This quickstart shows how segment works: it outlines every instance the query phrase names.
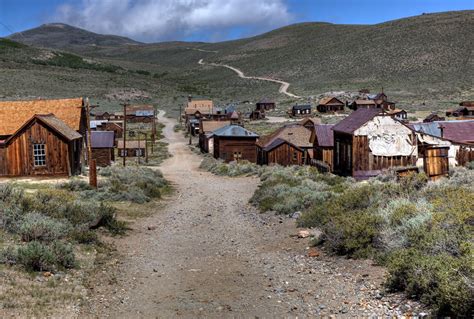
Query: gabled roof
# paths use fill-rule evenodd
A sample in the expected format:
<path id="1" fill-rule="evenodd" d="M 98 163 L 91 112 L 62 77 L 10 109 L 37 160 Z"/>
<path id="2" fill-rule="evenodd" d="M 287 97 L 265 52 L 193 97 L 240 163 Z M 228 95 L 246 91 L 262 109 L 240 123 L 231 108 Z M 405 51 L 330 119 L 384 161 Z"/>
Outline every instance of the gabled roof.
<path id="1" fill-rule="evenodd" d="M 256 134 L 238 125 L 229 125 L 222 127 L 214 131 L 214 136 L 225 137 L 247 137 L 256 138 L 260 137 Z"/>
<path id="2" fill-rule="evenodd" d="M 261 99 L 258 103 L 257 101 L 257 104 L 272 104 L 276 103 L 274 101 L 267 98 L 265 98 Z"/>
<path id="3" fill-rule="evenodd" d="M 239 115 L 238 112 L 234 111 L 233 111 L 230 116 L 230 119 L 237 120 L 239 119 Z"/>
<path id="4" fill-rule="evenodd" d="M 230 121 L 201 121 L 201 131 L 202 133 L 206 133 L 214 131 L 225 126 L 230 125 Z"/>
<path id="5" fill-rule="evenodd" d="M 319 102 L 319 105 L 344 105 L 344 103 L 335 97 L 324 97 L 326 98 L 322 98 Z"/>
<path id="6" fill-rule="evenodd" d="M 317 117 L 306 117 L 299 121 L 299 124 L 304 126 L 305 125 L 309 122 L 313 125 L 322 123 L 321 122 L 321 119 Z"/>
<path id="7" fill-rule="evenodd" d="M 91 147 L 94 148 L 113 148 L 114 146 L 115 133 L 112 131 L 92 131 L 91 134 Z"/>
<path id="8" fill-rule="evenodd" d="M 267 148 L 271 144 L 277 139 L 282 139 L 301 148 L 313 147 L 310 141 L 311 131 L 302 125 L 298 124 L 290 124 L 282 127 L 277 130 L 271 134 L 263 137 L 257 142 L 257 145 L 262 148 Z"/>
<path id="9" fill-rule="evenodd" d="M 36 114 L 53 114 L 71 128 L 76 131 L 80 129 L 83 100 L 82 98 L 77 98 L 73 99 L 38 100 L 20 101 L 0 101 L 0 135 L 10 135 L 16 132 L 23 124 L 29 120 Z"/>
<path id="10" fill-rule="evenodd" d="M 263 150 L 267 152 L 272 150 L 281 145 L 286 143 L 301 151 L 303 151 L 301 148 L 294 144 L 284 139 L 278 138 L 277 138 L 263 148 Z"/>
<path id="11" fill-rule="evenodd" d="M 144 116 L 153 116 L 154 114 L 154 109 L 153 105 L 129 105 L 131 106 L 127 106 L 126 109 L 127 115 Z"/>
<path id="12" fill-rule="evenodd" d="M 28 120 L 20 127 L 19 127 L 17 131 L 10 135 L 10 137 L 4 142 L 7 143 L 12 140 L 26 127 L 31 123 L 36 120 L 49 128 L 67 140 L 71 141 L 82 138 L 82 135 L 76 131 L 72 129 L 65 123 L 53 115 L 54 114 L 40 115 L 36 114 Z"/>
<path id="13" fill-rule="evenodd" d="M 145 141 L 143 140 L 139 141 L 135 140 L 126 140 L 125 147 L 126 145 L 126 149 L 137 149 L 139 148 L 144 149 L 145 147 Z M 123 139 L 119 139 L 118 142 L 118 148 L 121 149 L 123 148 Z"/>
<path id="14" fill-rule="evenodd" d="M 316 139 L 317 139 L 317 145 L 323 147 L 333 147 L 334 145 L 334 134 L 332 129 L 334 126 L 334 124 L 318 124 L 314 126 Z"/>
<path id="15" fill-rule="evenodd" d="M 198 111 L 202 114 L 212 114 L 213 112 L 214 105 L 212 100 L 192 100 L 187 103 L 187 107 L 185 109 L 185 113 L 188 114 L 192 114 L 196 112 L 194 111 Z"/>
<path id="16" fill-rule="evenodd" d="M 361 108 L 351 113 L 349 116 L 342 120 L 333 127 L 333 131 L 336 131 L 351 134 L 360 127 L 364 124 L 371 120 L 379 114 L 382 114 L 382 111 L 379 109 L 365 109 Z"/>

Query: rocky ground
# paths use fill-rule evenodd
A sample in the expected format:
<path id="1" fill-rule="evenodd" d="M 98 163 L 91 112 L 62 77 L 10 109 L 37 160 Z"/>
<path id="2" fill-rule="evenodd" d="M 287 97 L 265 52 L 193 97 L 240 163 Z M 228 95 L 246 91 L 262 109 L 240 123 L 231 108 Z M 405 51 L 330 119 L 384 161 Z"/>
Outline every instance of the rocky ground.
<path id="1" fill-rule="evenodd" d="M 309 317 L 321 315 L 356 316 L 392 316 L 424 313 L 419 305 L 398 295 L 384 293 L 382 286 L 385 270 L 376 266 L 369 260 L 352 260 L 327 255 L 322 251 L 309 247 L 309 238 L 299 238 L 294 219 L 267 213 L 263 215 L 247 204 L 259 182 L 255 177 L 231 178 L 215 176 L 197 169 L 201 158 L 189 150 L 183 137 L 173 131 L 174 121 L 163 119 L 166 123 L 165 134 L 173 157 L 164 162 L 161 168 L 166 178 L 172 182 L 176 190 L 154 214 L 135 223 L 129 236 L 115 239 L 113 243 L 118 249 L 115 258 L 101 265 L 98 274 L 89 280 L 89 293 L 80 317 L 141 318 L 156 318 L 183 317 L 187 318 L 260 317 Z"/>

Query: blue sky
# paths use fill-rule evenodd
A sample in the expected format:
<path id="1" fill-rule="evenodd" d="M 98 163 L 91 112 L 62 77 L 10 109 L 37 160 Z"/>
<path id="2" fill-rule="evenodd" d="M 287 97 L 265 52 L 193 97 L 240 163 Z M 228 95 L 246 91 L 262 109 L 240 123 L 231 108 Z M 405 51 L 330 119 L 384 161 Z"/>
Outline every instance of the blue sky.
<path id="1" fill-rule="evenodd" d="M 405 17 L 434 12 L 474 9 L 474 0 L 259 0 L 196 0 L 192 2 L 184 0 L 0 0 L 0 36 L 32 28 L 47 22 L 62 22 L 78 26 L 95 32 L 122 35 L 146 42 L 177 40 L 219 41 L 253 35 L 292 23 L 312 21 L 318 21 L 347 24 L 373 24 Z"/>

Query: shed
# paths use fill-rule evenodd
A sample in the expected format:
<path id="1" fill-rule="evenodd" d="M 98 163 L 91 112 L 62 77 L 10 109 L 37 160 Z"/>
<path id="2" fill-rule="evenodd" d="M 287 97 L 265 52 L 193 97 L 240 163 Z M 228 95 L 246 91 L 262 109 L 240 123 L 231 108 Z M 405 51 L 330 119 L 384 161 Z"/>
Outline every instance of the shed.
<path id="1" fill-rule="evenodd" d="M 427 116 L 423 121 L 423 122 L 427 123 L 427 122 L 444 121 L 445 119 L 445 117 L 442 117 L 440 116 L 435 112 Z"/>
<path id="2" fill-rule="evenodd" d="M 80 173 L 81 165 L 82 135 L 53 114 L 41 115 L 36 114 L 26 121 L 14 132 L 5 139 L 0 142 L 0 176 L 69 176 Z"/>
<path id="3" fill-rule="evenodd" d="M 126 112 L 127 120 L 128 122 L 137 123 L 152 123 L 156 116 L 155 109 L 153 105 L 132 105 L 126 107 Z"/>
<path id="4" fill-rule="evenodd" d="M 114 154 L 115 134 L 113 131 L 91 131 L 91 146 L 92 154 L 91 152 L 92 159 L 95 159 L 97 166 L 103 167 L 111 165 L 111 162 L 115 160 Z"/>
<path id="5" fill-rule="evenodd" d="M 311 131 L 302 125 L 298 124 L 289 124 L 280 128 L 271 134 L 263 137 L 257 142 L 257 164 L 264 165 L 278 164 L 283 166 L 294 165 L 303 165 L 309 163 L 309 152 L 312 148 L 312 145 L 310 141 Z"/>
<path id="6" fill-rule="evenodd" d="M 317 107 L 317 110 L 322 113 L 332 113 L 342 111 L 344 111 L 344 103 L 335 97 L 325 97 L 319 101 L 319 103 Z"/>
<path id="7" fill-rule="evenodd" d="M 221 159 L 227 162 L 243 160 L 247 160 L 256 164 L 257 159 L 256 142 L 259 136 L 256 134 L 238 125 L 228 125 L 213 131 L 214 139 L 214 157 Z"/>
<path id="8" fill-rule="evenodd" d="M 368 99 L 367 100 L 361 99 L 356 99 L 358 100 L 354 100 L 349 106 L 352 110 L 357 110 L 361 108 L 369 109 L 373 109 L 377 108 L 377 105 L 374 100 Z"/>

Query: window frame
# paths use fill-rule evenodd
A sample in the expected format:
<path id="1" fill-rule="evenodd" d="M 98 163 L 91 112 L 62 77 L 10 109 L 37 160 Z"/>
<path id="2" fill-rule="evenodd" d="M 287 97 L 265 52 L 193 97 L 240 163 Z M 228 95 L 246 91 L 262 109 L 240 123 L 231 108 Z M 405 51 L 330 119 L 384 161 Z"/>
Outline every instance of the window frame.
<path id="1" fill-rule="evenodd" d="M 44 143 L 32 143 L 32 146 L 33 164 L 35 168 L 42 168 L 47 166 L 47 159 L 46 144 Z"/>

